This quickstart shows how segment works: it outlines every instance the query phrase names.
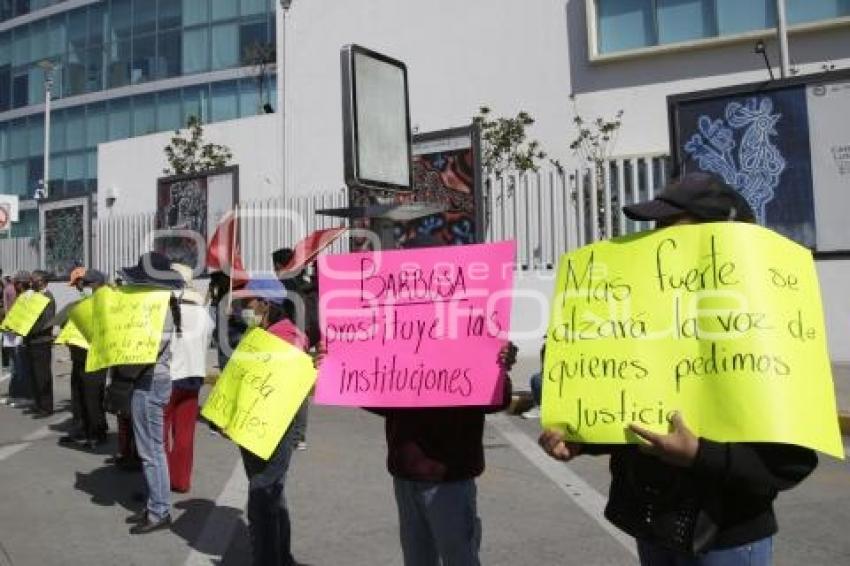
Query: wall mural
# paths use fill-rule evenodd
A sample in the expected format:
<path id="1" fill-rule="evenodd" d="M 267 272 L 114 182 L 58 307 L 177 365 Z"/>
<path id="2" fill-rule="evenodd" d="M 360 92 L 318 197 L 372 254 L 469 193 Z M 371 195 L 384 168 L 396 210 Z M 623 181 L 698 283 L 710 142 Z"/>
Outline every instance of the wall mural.
<path id="1" fill-rule="evenodd" d="M 208 194 L 206 176 L 173 181 L 161 180 L 158 186 L 156 230 L 190 231 L 198 235 L 205 243 L 208 237 L 207 228 Z M 198 264 L 200 250 L 195 239 L 177 234 L 172 236 L 157 237 L 155 248 L 173 261 L 191 266 Z"/>
<path id="2" fill-rule="evenodd" d="M 813 190 L 807 106 L 805 86 L 749 95 L 737 95 L 682 102 L 677 107 L 679 129 L 677 133 L 685 172 L 694 169 L 715 173 L 740 192 L 752 207 L 760 224 L 768 226 L 807 247 L 814 248 L 816 241 Z"/>
<path id="3" fill-rule="evenodd" d="M 44 211 L 45 249 L 45 266 L 47 271 L 61 277 L 66 277 L 74 267 L 84 265 L 86 244 L 85 237 L 86 212 L 84 205 L 76 205 L 60 208 L 56 208 Z"/>

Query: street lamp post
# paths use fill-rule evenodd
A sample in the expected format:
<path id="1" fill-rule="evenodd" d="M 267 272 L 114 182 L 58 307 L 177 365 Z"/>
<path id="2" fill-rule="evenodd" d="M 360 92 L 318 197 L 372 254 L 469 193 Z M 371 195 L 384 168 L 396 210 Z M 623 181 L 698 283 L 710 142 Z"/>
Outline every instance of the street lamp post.
<path id="1" fill-rule="evenodd" d="M 51 104 L 53 80 L 53 74 L 54 64 L 48 60 L 44 60 L 38 64 L 44 71 L 45 105 L 44 151 L 43 174 L 41 191 L 41 197 L 44 199 L 48 198 L 49 192 L 50 141 L 51 109 Z"/>

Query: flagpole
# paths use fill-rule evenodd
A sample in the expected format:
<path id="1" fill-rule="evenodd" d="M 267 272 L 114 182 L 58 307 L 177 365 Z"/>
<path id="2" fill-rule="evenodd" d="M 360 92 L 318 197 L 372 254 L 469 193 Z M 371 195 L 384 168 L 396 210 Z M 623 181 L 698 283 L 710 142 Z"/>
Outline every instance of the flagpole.
<path id="1" fill-rule="evenodd" d="M 229 263 L 230 271 L 229 283 L 228 304 L 228 314 L 231 310 L 232 304 L 233 283 L 235 272 L 235 265 L 236 243 L 238 231 L 238 211 L 239 207 L 237 203 L 234 207 L 234 219 L 231 237 L 230 258 L 230 265 Z"/>

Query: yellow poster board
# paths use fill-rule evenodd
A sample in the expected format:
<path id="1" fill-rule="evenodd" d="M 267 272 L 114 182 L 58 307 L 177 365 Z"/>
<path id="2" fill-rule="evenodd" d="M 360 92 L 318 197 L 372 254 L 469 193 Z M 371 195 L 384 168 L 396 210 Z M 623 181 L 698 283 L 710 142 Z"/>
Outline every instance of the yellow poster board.
<path id="1" fill-rule="evenodd" d="M 91 347 L 89 343 L 72 320 L 69 319 L 62 328 L 59 334 L 54 341 L 55 344 L 77 346 L 87 350 Z"/>
<path id="2" fill-rule="evenodd" d="M 93 296 L 93 317 L 91 345 L 86 363 L 86 371 L 91 372 L 118 365 L 151 364 L 155 362 L 158 356 L 170 295 L 170 291 L 139 287 L 124 286 L 116 288 L 102 286 Z M 71 320 L 76 321 L 72 311 Z"/>
<path id="3" fill-rule="evenodd" d="M 770 230 L 753 225 L 727 222 L 666 228 L 586 246 L 561 258 L 548 333 L 543 379 L 542 426 L 561 428 L 570 440 L 591 443 L 624 443 L 637 441 L 626 429 L 631 422 L 658 432 L 667 432 L 669 415 L 680 410 L 687 426 L 699 436 L 722 442 L 778 442 L 806 446 L 837 457 L 843 456 L 818 280 L 810 251 Z"/>
<path id="4" fill-rule="evenodd" d="M 276 336 L 257 327 L 247 333 L 241 341 L 218 379 L 201 412 L 202 416 L 217 425 L 235 442 L 263 459 L 269 459 L 316 380 L 316 371 L 310 356 Z"/>
<path id="5" fill-rule="evenodd" d="M 94 296 L 90 296 L 80 301 L 73 307 L 69 313 L 69 320 L 73 322 L 77 329 L 89 344 L 93 337 L 94 327 Z M 103 289 L 109 288 L 104 286 Z"/>
<path id="6" fill-rule="evenodd" d="M 21 336 L 27 336 L 33 328 L 39 317 L 48 305 L 50 301 L 48 297 L 41 293 L 33 291 L 27 291 L 16 299 L 12 307 L 5 317 L 2 324 L 2 329 L 9 331 Z"/>

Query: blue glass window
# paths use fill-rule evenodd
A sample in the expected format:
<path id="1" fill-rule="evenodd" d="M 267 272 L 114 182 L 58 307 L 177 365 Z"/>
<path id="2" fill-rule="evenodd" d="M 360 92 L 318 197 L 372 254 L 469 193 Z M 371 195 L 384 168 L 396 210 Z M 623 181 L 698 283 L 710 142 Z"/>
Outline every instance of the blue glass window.
<path id="1" fill-rule="evenodd" d="M 270 9 L 274 10 L 268 4 L 268 0 L 242 0 L 241 7 L 242 5 L 241 13 L 243 16 L 261 14 L 267 13 Z"/>
<path id="2" fill-rule="evenodd" d="M 26 157 L 28 152 L 28 131 L 26 119 L 12 120 L 9 127 L 10 147 L 10 159 L 17 159 Z"/>
<path id="3" fill-rule="evenodd" d="M 85 108 L 83 105 L 78 107 L 66 110 L 66 142 L 65 149 L 69 151 L 84 149 L 86 146 L 86 131 Z"/>
<path id="4" fill-rule="evenodd" d="M 103 89 L 104 85 L 104 75 L 103 71 L 104 55 L 103 47 L 97 46 L 87 50 L 86 58 L 86 74 L 85 78 L 86 84 L 86 92 L 95 92 Z"/>
<path id="5" fill-rule="evenodd" d="M 155 71 L 157 62 L 156 55 L 156 39 L 155 35 L 149 35 L 145 36 L 135 36 L 133 40 L 133 59 L 131 69 L 131 83 L 136 84 L 148 81 L 152 79 Z"/>
<path id="6" fill-rule="evenodd" d="M 185 88 L 183 92 L 183 124 L 188 123 L 189 118 L 193 116 L 200 118 L 203 123 L 209 122 L 209 86 L 203 85 L 204 86 L 190 87 Z"/>
<path id="7" fill-rule="evenodd" d="M 66 178 L 65 195 L 69 196 L 77 194 L 81 194 L 86 191 L 87 165 L 87 156 L 85 152 L 77 152 L 67 155 L 65 180 Z"/>
<path id="8" fill-rule="evenodd" d="M 111 27 L 111 35 L 110 40 L 129 38 L 131 31 L 131 23 L 132 19 L 131 8 L 131 4 L 130 0 L 112 0 L 110 21 Z"/>
<path id="9" fill-rule="evenodd" d="M 107 46 L 108 54 L 107 85 L 112 88 L 128 85 L 130 81 L 130 40 L 115 42 Z"/>
<path id="10" fill-rule="evenodd" d="M 184 31 L 182 45 L 183 55 L 182 59 L 183 63 L 183 73 L 189 74 L 207 71 L 209 68 L 209 37 L 208 28 L 203 28 L 189 29 Z"/>
<path id="11" fill-rule="evenodd" d="M 66 49 L 67 37 L 67 25 L 66 18 L 67 14 L 61 14 L 50 17 L 48 21 L 48 51 L 50 55 L 59 55 L 64 53 Z"/>
<path id="12" fill-rule="evenodd" d="M 61 152 L 65 150 L 65 144 L 66 138 L 65 134 L 66 128 L 65 111 L 58 111 L 54 110 L 51 114 L 50 149 L 51 155 L 55 152 Z"/>
<path id="13" fill-rule="evenodd" d="M 31 192 L 28 189 L 28 178 L 27 163 L 22 161 L 11 164 L 10 170 L 10 186 L 11 192 L 22 196 Z"/>
<path id="14" fill-rule="evenodd" d="M 129 99 L 118 99 L 109 102 L 109 140 L 125 139 L 130 137 L 130 123 L 131 121 Z"/>
<path id="15" fill-rule="evenodd" d="M 261 112 L 261 101 L 258 86 L 258 81 L 255 79 L 244 79 L 240 81 L 240 115 L 242 117 L 255 115 Z"/>
<path id="16" fill-rule="evenodd" d="M 213 25 L 211 29 L 212 65 L 213 70 L 235 67 L 239 64 L 239 26 L 235 23 Z"/>
<path id="17" fill-rule="evenodd" d="M 28 26 L 22 26 L 13 30 L 12 64 L 15 65 L 24 65 L 30 63 L 30 49 L 29 41 Z"/>
<path id="18" fill-rule="evenodd" d="M 209 0 L 182 0 L 182 8 L 183 26 L 190 26 L 198 24 L 206 24 L 209 20 Z M 175 2 L 179 0 L 170 0 Z"/>
<path id="19" fill-rule="evenodd" d="M 716 0 L 718 33 L 722 36 L 769 28 L 776 26 L 776 0 L 752 0 L 746 3 L 739 0 Z"/>
<path id="20" fill-rule="evenodd" d="M 28 105 L 29 89 L 29 74 L 26 68 L 22 68 L 13 70 L 12 83 L 12 108 L 19 108 Z"/>
<path id="21" fill-rule="evenodd" d="M 182 122 L 181 103 L 181 93 L 179 90 L 165 91 L 158 94 L 157 109 L 157 128 L 159 131 L 176 130 L 184 126 Z"/>
<path id="22" fill-rule="evenodd" d="M 29 74 L 28 85 L 29 89 L 28 96 L 28 105 L 43 103 L 45 99 L 45 71 L 41 68 L 37 66 L 31 66 L 29 69 Z M 61 77 L 59 73 L 54 72 L 54 76 Z M 58 80 L 57 83 L 62 81 Z"/>
<path id="23" fill-rule="evenodd" d="M 43 116 L 30 116 L 27 121 L 28 139 L 28 145 L 27 156 L 36 156 L 43 155 L 44 149 L 44 137 L 45 133 L 44 128 L 44 120 Z"/>
<path id="24" fill-rule="evenodd" d="M 241 23 L 240 28 L 240 48 L 239 52 L 243 64 L 257 64 L 255 60 L 259 54 L 271 56 L 272 60 L 274 51 L 272 48 L 268 53 L 256 50 L 269 46 L 268 25 L 265 20 L 253 20 Z"/>
<path id="25" fill-rule="evenodd" d="M 47 29 L 47 20 L 42 20 L 33 23 L 30 28 L 30 59 L 35 62 L 41 61 L 50 55 L 48 52 Z"/>
<path id="26" fill-rule="evenodd" d="M 0 65 L 7 65 L 11 64 L 11 49 L 10 45 L 11 33 L 0 33 Z"/>
<path id="27" fill-rule="evenodd" d="M 133 98 L 133 135 L 137 136 L 149 134 L 156 131 L 156 117 L 155 94 L 138 96 Z"/>
<path id="28" fill-rule="evenodd" d="M 108 27 L 108 20 L 106 16 L 105 3 L 92 4 L 88 8 L 88 24 L 89 42 L 91 45 L 103 43 Z"/>
<path id="29" fill-rule="evenodd" d="M 86 146 L 92 148 L 108 140 L 108 120 L 106 104 L 104 103 L 92 104 L 87 107 L 86 119 L 87 123 L 86 138 Z"/>
<path id="30" fill-rule="evenodd" d="M 645 47 L 656 43 L 652 0 L 600 0 L 597 7 L 598 13 L 598 49 L 600 53 L 607 53 Z"/>
<path id="31" fill-rule="evenodd" d="M 211 0 L 211 17 L 212 21 L 216 21 L 234 18 L 238 16 L 239 4 L 237 0 Z"/>
<path id="32" fill-rule="evenodd" d="M 158 34 L 157 78 L 164 78 L 180 76 L 182 67 L 182 32 L 178 30 Z"/>
<path id="33" fill-rule="evenodd" d="M 211 109 L 211 120 L 214 122 L 234 119 L 238 117 L 239 113 L 238 108 L 238 89 L 236 81 L 229 81 L 225 82 L 212 84 Z"/>
<path id="34" fill-rule="evenodd" d="M 157 19 L 156 14 L 156 2 L 153 0 L 136 0 L 133 4 L 133 30 L 134 34 L 140 34 L 151 33 L 155 31 Z"/>
<path id="35" fill-rule="evenodd" d="M 158 0 L 158 26 L 159 30 L 164 30 L 181 27 L 182 19 L 182 2 L 178 0 Z"/>
<path id="36" fill-rule="evenodd" d="M 841 17 L 850 16 L 850 0 L 786 0 L 787 19 L 790 25 L 817 21 Z"/>
<path id="37" fill-rule="evenodd" d="M 658 40 L 660 44 L 673 43 L 705 38 L 716 35 L 714 16 L 714 0 L 656 0 L 658 29 Z"/>

